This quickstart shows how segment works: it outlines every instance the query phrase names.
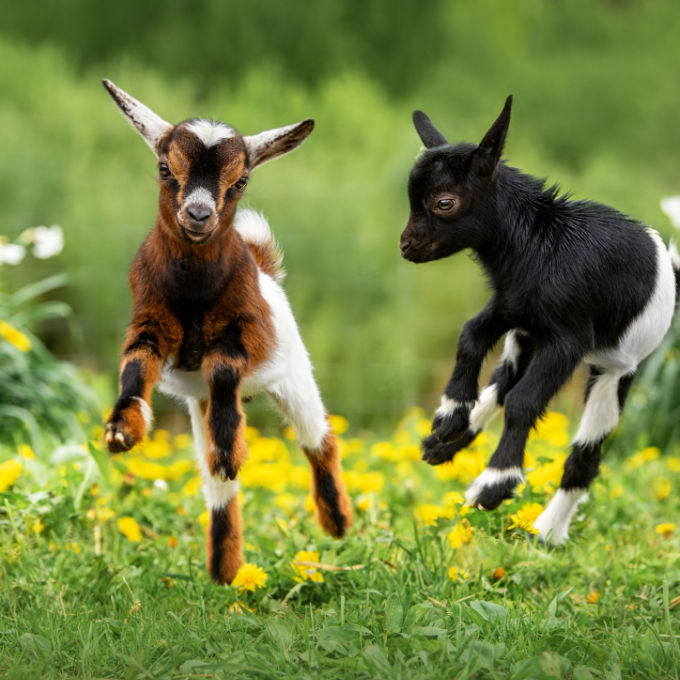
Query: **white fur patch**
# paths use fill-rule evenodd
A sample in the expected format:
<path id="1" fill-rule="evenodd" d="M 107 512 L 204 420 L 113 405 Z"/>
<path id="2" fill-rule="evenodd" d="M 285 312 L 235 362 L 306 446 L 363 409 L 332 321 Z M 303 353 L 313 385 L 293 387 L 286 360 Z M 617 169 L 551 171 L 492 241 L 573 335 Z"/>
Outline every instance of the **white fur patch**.
<path id="1" fill-rule="evenodd" d="M 524 481 L 523 473 L 520 467 L 514 466 L 505 469 L 487 468 L 476 478 L 468 488 L 465 495 L 467 504 L 471 506 L 477 506 L 478 499 L 484 488 L 495 486 L 510 481 L 514 481 L 518 483 Z"/>
<path id="2" fill-rule="evenodd" d="M 657 251 L 657 276 L 654 291 L 641 313 L 633 320 L 616 347 L 598 351 L 586 355 L 585 362 L 602 368 L 618 370 L 623 375 L 633 372 L 641 361 L 656 348 L 670 327 L 675 307 L 675 275 L 671 255 L 656 231 L 648 227 L 647 232 L 654 243 Z"/>
<path id="3" fill-rule="evenodd" d="M 139 404 L 141 414 L 144 420 L 146 427 L 149 428 L 153 421 L 153 415 L 152 410 L 150 406 L 143 398 L 139 397 L 133 397 Z"/>
<path id="4" fill-rule="evenodd" d="M 588 444 L 597 443 L 611 432 L 617 424 L 620 417 L 618 395 L 618 386 L 621 376 L 620 372 L 613 371 L 601 374 L 592 385 L 582 416 L 578 430 L 573 439 L 573 444 Z"/>
<path id="5" fill-rule="evenodd" d="M 680 254 L 678 251 L 677 245 L 674 239 L 672 239 L 669 244 L 668 249 L 669 256 L 674 270 L 676 271 L 680 270 Z"/>
<path id="6" fill-rule="evenodd" d="M 445 417 L 450 415 L 457 409 L 466 407 L 472 409 L 476 402 L 460 402 L 445 395 L 442 395 L 440 405 L 436 411 L 436 416 Z"/>
<path id="7" fill-rule="evenodd" d="M 517 372 L 519 363 L 519 359 L 521 352 L 521 347 L 517 341 L 516 336 L 520 331 L 513 329 L 506 334 L 502 356 L 502 362 L 509 362 L 515 372 Z"/>
<path id="8" fill-rule="evenodd" d="M 216 145 L 224 139 L 235 137 L 238 134 L 235 129 L 223 123 L 202 119 L 187 124 L 187 129 L 195 135 L 203 143 L 206 148 L 210 148 Z"/>
<path id="9" fill-rule="evenodd" d="M 262 214 L 254 210 L 246 209 L 242 210 L 238 210 L 234 219 L 234 227 L 244 240 L 255 245 L 262 245 L 273 240 L 273 236 L 267 220 Z"/>
<path id="10" fill-rule="evenodd" d="M 319 449 L 329 429 L 325 411 L 313 373 L 312 365 L 300 334 L 288 300 L 282 288 L 268 275 L 260 271 L 258 279 L 261 293 L 270 307 L 276 334 L 276 347 L 267 361 L 243 381 L 242 394 L 247 395 L 266 390 L 286 419 L 295 430 L 299 445 L 310 450 Z"/>
<path id="11" fill-rule="evenodd" d="M 189 195 L 185 197 L 182 210 L 186 210 L 190 206 L 194 204 L 201 204 L 215 212 L 216 208 L 216 204 L 214 199 L 209 190 L 203 187 L 198 187 L 192 191 Z"/>
<path id="12" fill-rule="evenodd" d="M 566 491 L 560 488 L 547 507 L 535 521 L 534 526 L 538 531 L 539 540 L 550 543 L 555 546 L 561 545 L 567 540 L 569 526 L 579 504 L 585 501 L 588 495 L 586 489 L 571 489 Z"/>
<path id="13" fill-rule="evenodd" d="M 471 412 L 470 417 L 470 430 L 476 433 L 482 431 L 487 425 L 497 412 L 499 408 L 497 386 L 495 383 L 485 387 L 482 391 L 479 398 Z"/>

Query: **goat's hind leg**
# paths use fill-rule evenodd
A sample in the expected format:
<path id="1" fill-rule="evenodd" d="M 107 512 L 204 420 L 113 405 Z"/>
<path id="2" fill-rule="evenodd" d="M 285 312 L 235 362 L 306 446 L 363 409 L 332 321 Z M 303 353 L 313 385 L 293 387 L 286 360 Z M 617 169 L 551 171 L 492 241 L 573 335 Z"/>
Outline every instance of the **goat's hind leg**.
<path id="1" fill-rule="evenodd" d="M 207 569 L 212 579 L 220 583 L 228 583 L 232 581 L 243 561 L 242 552 L 242 531 L 240 511 L 237 495 L 240 483 L 236 480 L 225 480 L 220 476 L 214 475 L 209 468 L 207 456 L 207 444 L 205 428 L 205 417 L 206 405 L 195 398 L 187 398 L 187 406 L 190 414 L 196 459 L 202 476 L 204 495 L 209 515 L 209 523 L 206 535 Z"/>
<path id="2" fill-rule="evenodd" d="M 507 333 L 500 363 L 493 372 L 490 381 L 482 391 L 470 414 L 469 427 L 459 440 L 443 443 L 433 433 L 424 442 L 423 460 L 432 465 L 438 465 L 452 460 L 456 453 L 470 445 L 488 424 L 503 405 L 507 394 L 515 385 L 525 372 L 533 351 L 533 341 L 529 335 L 519 329 L 513 329 Z"/>
<path id="3" fill-rule="evenodd" d="M 564 471 L 560 487 L 547 507 L 534 523 L 541 541 L 549 542 L 553 545 L 561 545 L 567 540 L 569 526 L 579 504 L 586 499 L 589 485 L 598 474 L 601 457 L 601 445 L 617 424 L 635 375 L 635 370 L 622 376 L 620 371 L 604 372 L 591 366 L 586 392 L 586 402 L 579 428 L 573 440 L 571 453 L 565 462 Z"/>
<path id="4" fill-rule="evenodd" d="M 319 523 L 328 533 L 337 538 L 342 537 L 352 522 L 351 503 L 342 480 L 339 449 L 336 438 L 330 426 L 316 385 L 310 369 L 304 371 L 305 377 L 300 380 L 301 376 L 296 380 L 288 379 L 268 392 L 287 422 L 295 429 L 297 440 L 309 462 L 312 470 L 313 484 L 312 492 L 317 510 L 317 518 Z"/>

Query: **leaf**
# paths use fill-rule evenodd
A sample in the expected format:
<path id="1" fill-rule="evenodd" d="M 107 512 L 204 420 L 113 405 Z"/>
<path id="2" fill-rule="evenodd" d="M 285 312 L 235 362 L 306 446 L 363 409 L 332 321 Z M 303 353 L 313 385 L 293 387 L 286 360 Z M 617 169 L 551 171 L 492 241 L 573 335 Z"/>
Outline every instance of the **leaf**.
<path id="1" fill-rule="evenodd" d="M 388 598 L 385 605 L 385 630 L 389 633 L 397 633 L 401 631 L 403 622 L 404 610 L 400 597 L 397 593 L 392 593 Z"/>
<path id="2" fill-rule="evenodd" d="M 479 614 L 485 621 L 492 622 L 496 622 L 504 620 L 510 615 L 507 609 L 497 604 L 481 600 L 468 602 L 469 607 Z"/>

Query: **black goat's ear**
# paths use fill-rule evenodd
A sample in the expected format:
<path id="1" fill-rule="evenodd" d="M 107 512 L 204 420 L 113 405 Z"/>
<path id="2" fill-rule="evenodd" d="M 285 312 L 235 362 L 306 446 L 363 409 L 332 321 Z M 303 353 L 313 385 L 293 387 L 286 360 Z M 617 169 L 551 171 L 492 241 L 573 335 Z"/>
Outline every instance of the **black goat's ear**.
<path id="1" fill-rule="evenodd" d="M 480 174 L 489 178 L 493 178 L 502 154 L 505 141 L 510 121 L 512 102 L 512 94 L 506 100 L 504 107 L 501 113 L 485 135 L 478 147 L 473 156 L 473 169 Z"/>
<path id="2" fill-rule="evenodd" d="M 416 130 L 426 148 L 431 148 L 448 144 L 447 140 L 442 133 L 438 131 L 429 118 L 425 113 L 416 109 L 413 113 L 413 122 Z"/>

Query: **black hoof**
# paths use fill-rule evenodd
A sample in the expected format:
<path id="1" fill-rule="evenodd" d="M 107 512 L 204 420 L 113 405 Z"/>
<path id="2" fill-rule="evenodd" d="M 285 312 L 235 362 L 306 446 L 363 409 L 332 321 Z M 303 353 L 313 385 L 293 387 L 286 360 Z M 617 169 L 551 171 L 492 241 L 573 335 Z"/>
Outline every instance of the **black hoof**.
<path id="1" fill-rule="evenodd" d="M 435 435 L 431 435 L 422 441 L 423 454 L 422 459 L 430 465 L 439 465 L 443 463 L 451 461 L 457 452 L 467 447 L 476 438 L 477 433 L 467 430 L 460 438 L 452 442 L 442 443 Z"/>

